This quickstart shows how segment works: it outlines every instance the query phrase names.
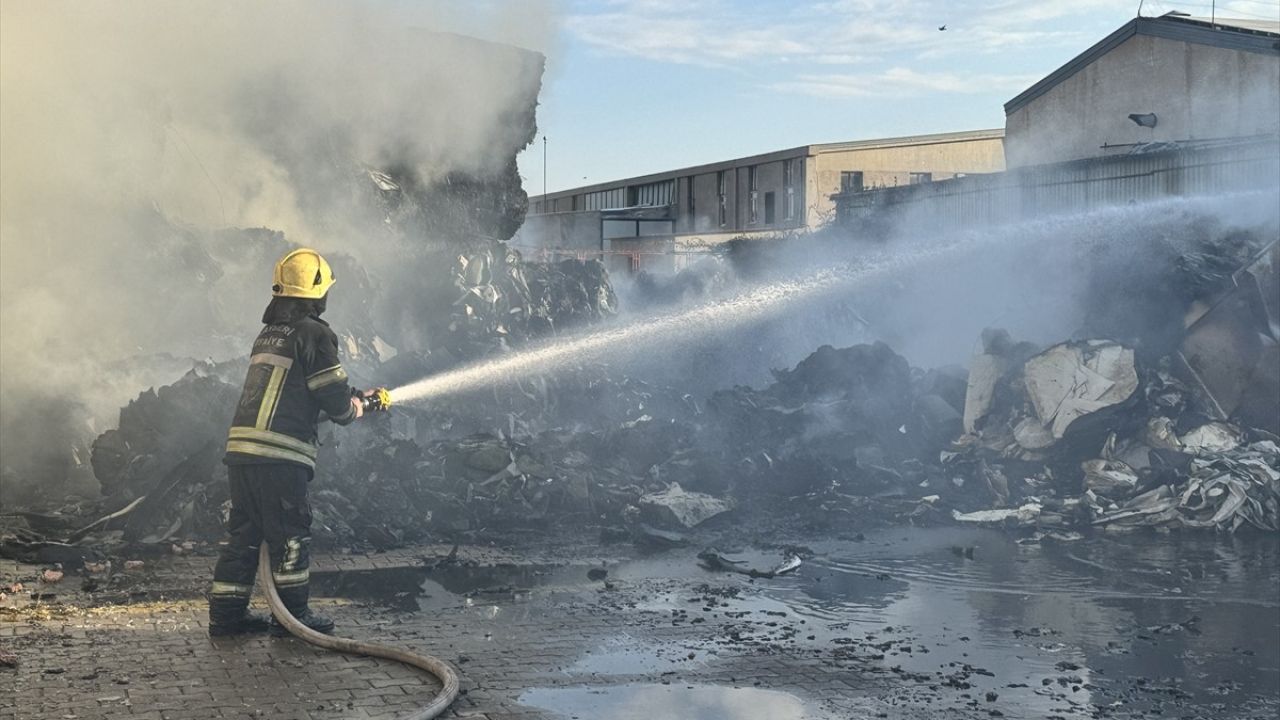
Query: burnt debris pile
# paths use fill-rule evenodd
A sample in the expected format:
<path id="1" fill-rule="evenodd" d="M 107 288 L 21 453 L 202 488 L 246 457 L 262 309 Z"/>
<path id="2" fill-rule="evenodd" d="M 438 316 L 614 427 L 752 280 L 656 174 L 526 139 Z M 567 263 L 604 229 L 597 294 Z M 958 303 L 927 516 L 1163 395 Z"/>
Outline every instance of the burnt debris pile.
<path id="1" fill-rule="evenodd" d="M 217 439 L 225 423 L 221 413 L 209 413 L 209 407 L 233 407 L 238 400 L 238 388 L 196 368 L 173 385 L 146 391 L 121 410 L 119 427 L 105 432 L 94 441 L 91 462 L 109 508 L 125 507 L 137 503 L 113 525 L 127 542 L 156 543 L 174 538 L 204 537 L 219 531 L 221 504 L 228 499 L 225 472 L 219 466 L 224 444 Z"/>
<path id="2" fill-rule="evenodd" d="M 1143 251 L 1142 272 L 1098 275 L 1077 336 L 1044 347 L 1021 341 L 1000 329 L 983 330 L 969 364 L 922 371 L 883 342 L 820 348 L 763 387 L 684 388 L 653 384 L 595 363 L 553 375 L 514 378 L 500 386 L 405 407 L 334 433 L 325 430 L 311 497 L 318 545 L 385 547 L 517 529 L 594 528 L 603 535 L 661 545 L 683 542 L 691 529 L 728 517 L 788 518 L 812 526 L 852 530 L 876 522 L 990 524 L 1029 534 L 1146 527 L 1278 531 L 1280 525 L 1280 423 L 1274 400 L 1280 392 L 1277 244 L 1227 235 L 1180 252 Z M 121 410 L 119 424 L 93 442 L 92 465 L 104 499 L 51 513 L 6 515 L 5 553 L 65 561 L 93 547 L 128 542 L 162 549 L 218 540 L 226 500 L 221 448 L 243 361 L 197 367 L 174 384 L 145 392 Z M 593 263 L 529 264 L 501 243 L 483 243 L 457 259 L 449 354 L 407 352 L 386 360 L 359 349 L 374 341 L 350 337 L 356 382 L 406 380 L 614 314 L 617 302 L 603 269 Z"/>
<path id="3" fill-rule="evenodd" d="M 775 371 L 775 382 L 762 390 L 740 387 L 716 393 L 707 401 L 726 452 L 733 461 L 744 492 L 766 496 L 835 493 L 877 495 L 902 477 L 897 469 L 921 454 L 920 438 L 903 433 L 913 412 L 913 373 L 906 360 L 881 343 L 838 349 L 824 345 L 790 371 Z"/>
<path id="4" fill-rule="evenodd" d="M 643 416 L 645 407 L 673 418 L 693 406 L 692 400 L 633 379 L 609 377 L 600 367 L 583 367 L 568 376 L 530 378 L 499 391 L 460 395 L 359 426 L 340 441 L 329 432 L 322 433 L 322 469 L 313 494 L 318 538 L 390 545 L 442 528 L 481 527 L 521 504 L 488 512 L 474 504 L 485 500 L 515 502 L 524 495 L 496 481 L 469 492 L 457 482 L 476 479 L 468 458 L 489 456 L 443 447 L 444 439 L 492 432 L 492 438 L 459 440 L 458 449 L 468 442 L 512 444 L 509 438 L 533 436 L 555 426 L 572 431 L 584 425 Z M 47 495 L 39 513 L 23 511 L 0 516 L 3 553 L 20 557 L 56 557 L 58 562 L 92 556 L 94 547 L 128 543 L 164 549 L 189 541 L 216 541 L 228 507 L 223 455 L 228 418 L 239 396 L 246 358 L 221 363 L 199 362 L 175 382 L 143 392 L 120 410 L 117 426 L 96 437 L 89 448 L 75 448 L 80 463 L 91 468 L 103 495 L 97 503 L 79 500 L 48 513 L 54 493 Z M 407 381 L 478 356 L 510 351 L 511 347 L 614 315 L 617 303 L 604 268 L 597 262 L 566 261 L 553 264 L 527 262 L 501 242 L 478 240 L 454 265 L 454 288 L 426 335 L 439 339 L 436 352 L 391 352 L 371 319 L 376 289 L 348 256 L 329 256 L 351 295 L 332 315 L 347 369 L 360 386 Z M 241 246 L 264 267 L 290 247 L 279 233 L 267 231 L 225 232 L 227 246 Z M 462 492 L 469 502 L 462 520 L 450 515 L 449 493 Z M 423 470 L 433 458 L 449 457 L 438 482 Z M 558 486 L 547 486 L 527 500 L 536 508 L 558 492 Z M 193 259 L 216 271 L 218 260 L 199 253 Z M 220 324 L 231 320 L 219 312 L 216 325 L 220 337 L 232 337 Z M 543 516 L 520 509 L 521 516 L 537 519 Z M 262 311 L 258 306 L 245 306 L 242 314 Z M 537 481 L 552 480 L 547 469 Z M 182 364 L 171 357 L 165 368 Z"/>
<path id="5" fill-rule="evenodd" d="M 963 500 L 950 502 L 952 519 L 963 522 L 989 523 L 1053 529 L 1084 525 L 1107 526 L 1213 527 L 1231 532 L 1246 523 L 1263 530 L 1280 530 L 1280 452 L 1273 429 L 1238 424 L 1241 418 L 1215 419 L 1217 411 L 1205 403 L 1213 396 L 1196 394 L 1182 378 L 1195 378 L 1188 367 L 1173 373 L 1169 356 L 1149 366 L 1139 362 L 1133 349 L 1109 340 L 1085 340 L 1059 344 L 1024 358 L 1029 349 L 1009 343 L 1006 334 L 989 332 L 969 376 L 963 420 L 966 432 L 941 454 L 941 464 L 950 481 L 942 483 L 937 496 L 923 499 L 932 512 L 957 494 Z"/>
<path id="6" fill-rule="evenodd" d="M 1274 400 L 1280 396 L 1280 360 L 1277 270 L 1280 254 L 1274 241 L 1265 249 L 1245 235 L 1202 241 L 1192 251 L 1176 253 L 1160 242 L 1147 242 L 1138 272 L 1124 274 L 1122 283 L 1103 275 L 1090 288 L 1084 327 L 1090 338 L 1069 341 L 1041 350 L 994 329 L 983 333 L 981 350 L 971 359 L 963 412 L 963 433 L 941 456 L 941 464 L 955 487 L 942 486 L 938 500 L 960 493 L 970 502 L 955 504 L 950 513 L 958 521 L 1053 528 L 1086 525 L 1115 529 L 1139 526 L 1205 528 L 1233 531 L 1244 525 L 1274 531 L 1280 528 L 1280 414 Z"/>
<path id="7" fill-rule="evenodd" d="M 498 241 L 479 242 L 469 253 L 459 255 L 453 267 L 454 283 L 458 296 L 451 306 L 446 347 L 459 358 L 477 358 L 531 339 L 544 337 L 616 315 L 618 303 L 603 264 L 597 260 L 566 260 L 556 263 L 525 263 L 518 250 Z"/>

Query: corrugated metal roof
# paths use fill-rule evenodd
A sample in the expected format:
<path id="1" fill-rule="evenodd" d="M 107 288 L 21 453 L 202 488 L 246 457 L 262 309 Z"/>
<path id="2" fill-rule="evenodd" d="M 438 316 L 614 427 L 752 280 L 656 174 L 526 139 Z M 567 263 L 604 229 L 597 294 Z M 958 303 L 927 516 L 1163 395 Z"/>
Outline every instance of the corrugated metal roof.
<path id="1" fill-rule="evenodd" d="M 1274 20 L 1214 17 L 1174 16 L 1168 16 L 1168 19 L 1186 23 L 1196 24 L 1211 28 L 1215 27 L 1236 30 L 1242 30 L 1280 36 L 1280 20 Z"/>
<path id="2" fill-rule="evenodd" d="M 1002 139 L 1005 133 L 1003 128 L 942 133 L 842 142 L 809 145 L 809 154 L 818 154 L 851 150 L 884 148 L 928 144 L 939 144 L 987 139 Z"/>
<path id="3" fill-rule="evenodd" d="M 1004 107 L 1007 115 L 1015 112 L 1135 35 L 1143 35 L 1263 54 L 1280 55 L 1280 23 L 1258 20 L 1243 20 L 1232 18 L 1199 18 L 1181 15 L 1166 14 L 1155 18 L 1137 17 L 1006 103 Z"/>

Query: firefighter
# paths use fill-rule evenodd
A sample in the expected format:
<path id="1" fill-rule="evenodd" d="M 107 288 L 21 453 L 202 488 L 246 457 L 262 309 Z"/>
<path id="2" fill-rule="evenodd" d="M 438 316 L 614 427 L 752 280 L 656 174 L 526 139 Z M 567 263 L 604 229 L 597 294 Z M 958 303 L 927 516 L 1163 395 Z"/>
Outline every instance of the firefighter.
<path id="1" fill-rule="evenodd" d="M 311 514 L 307 486 L 314 474 L 318 424 L 323 418 L 344 426 L 363 416 L 361 393 L 353 392 L 338 357 L 337 337 L 320 315 L 325 311 L 328 291 L 336 280 L 327 261 L 312 249 L 299 249 L 286 254 L 274 267 L 272 298 L 262 318 L 264 326 L 253 345 L 246 381 L 230 429 L 224 462 L 228 467 L 231 507 L 227 526 L 229 541 L 222 549 L 215 568 L 209 603 L 210 636 L 220 636 L 267 631 L 280 637 L 288 634 L 283 625 L 247 611 L 262 541 L 268 542 L 274 582 L 285 605 L 296 618 L 315 631 L 332 633 L 333 621 L 309 609 L 309 553 Z"/>

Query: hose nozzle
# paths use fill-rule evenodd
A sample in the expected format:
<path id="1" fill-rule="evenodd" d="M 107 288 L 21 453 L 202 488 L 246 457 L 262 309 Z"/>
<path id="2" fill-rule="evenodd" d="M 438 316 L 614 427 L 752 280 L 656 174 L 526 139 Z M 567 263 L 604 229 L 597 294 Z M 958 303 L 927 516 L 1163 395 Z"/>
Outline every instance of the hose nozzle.
<path id="1" fill-rule="evenodd" d="M 369 391 L 369 394 L 362 396 L 360 401 L 364 412 L 379 411 L 388 411 L 392 403 L 391 397 L 388 390 L 380 387 Z"/>

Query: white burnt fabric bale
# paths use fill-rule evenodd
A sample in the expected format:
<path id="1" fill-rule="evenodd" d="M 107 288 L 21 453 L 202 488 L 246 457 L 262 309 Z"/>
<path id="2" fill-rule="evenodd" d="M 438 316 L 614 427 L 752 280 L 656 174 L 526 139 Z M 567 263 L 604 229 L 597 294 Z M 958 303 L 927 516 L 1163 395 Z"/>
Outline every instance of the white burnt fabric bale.
<path id="1" fill-rule="evenodd" d="M 1127 401 L 1139 387 L 1133 350 L 1105 339 L 1058 344 L 1030 359 L 1024 367 L 1024 380 L 1028 396 L 1043 427 L 1060 440 L 1076 420 Z"/>
<path id="2" fill-rule="evenodd" d="M 731 510 L 733 506 L 731 501 L 696 492 L 686 491 L 677 483 L 673 483 L 670 487 L 663 491 L 646 495 L 639 499 L 638 505 L 644 518 L 655 524 L 666 527 L 692 528 L 711 518 Z"/>

